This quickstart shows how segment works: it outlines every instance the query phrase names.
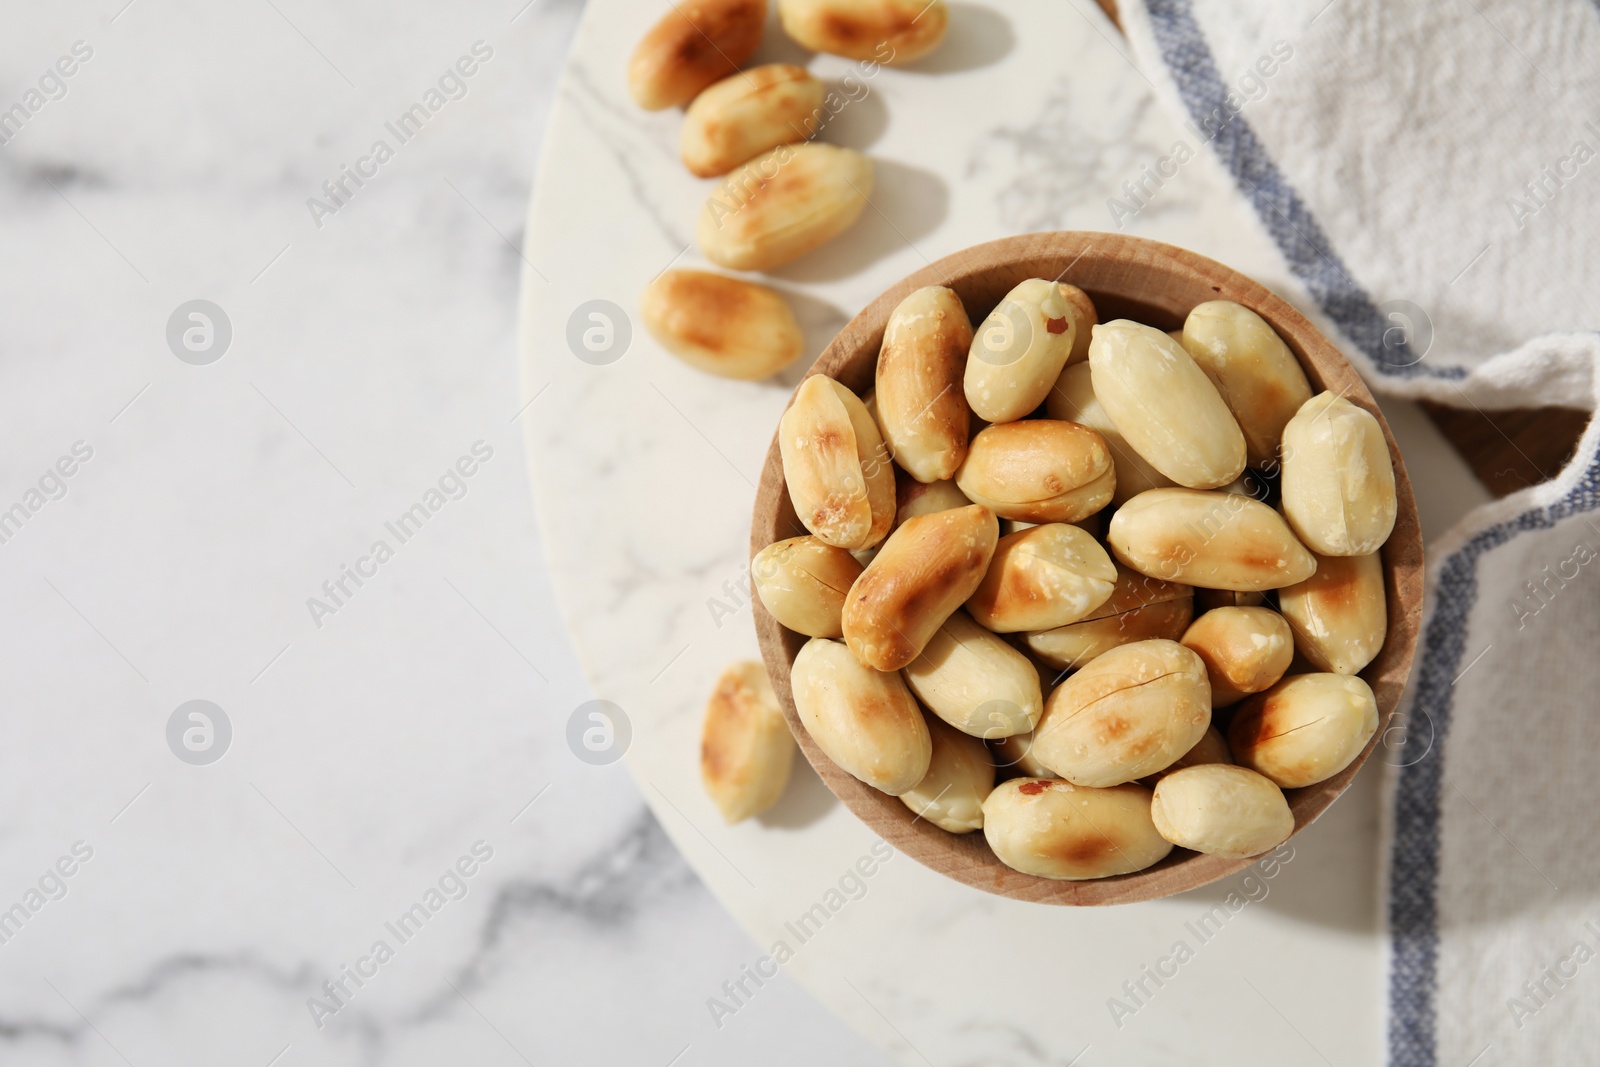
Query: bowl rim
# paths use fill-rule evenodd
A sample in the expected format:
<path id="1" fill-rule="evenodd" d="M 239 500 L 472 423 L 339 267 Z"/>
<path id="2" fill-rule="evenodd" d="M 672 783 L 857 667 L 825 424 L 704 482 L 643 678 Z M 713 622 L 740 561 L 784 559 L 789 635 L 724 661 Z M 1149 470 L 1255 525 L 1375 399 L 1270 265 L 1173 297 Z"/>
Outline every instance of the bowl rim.
<path id="1" fill-rule="evenodd" d="M 1394 466 L 1398 509 L 1394 530 L 1381 551 L 1389 627 L 1380 654 L 1359 674 L 1373 689 L 1379 712 L 1378 728 L 1355 760 L 1341 772 L 1318 784 L 1286 792 L 1296 821 L 1292 840 L 1342 794 L 1384 737 L 1399 704 L 1413 662 L 1420 627 L 1423 593 L 1422 539 L 1412 487 L 1390 427 L 1357 370 L 1311 322 L 1271 290 L 1238 271 L 1186 249 L 1143 238 L 1093 231 L 1055 231 L 1006 237 L 960 250 L 908 275 L 871 301 L 831 341 L 805 375 L 828 374 L 863 396 L 875 370 L 884 327 L 892 310 L 912 291 L 929 285 L 982 286 L 1002 294 L 1024 277 L 1048 277 L 1050 268 L 1062 263 L 1056 280 L 1078 285 L 1102 306 L 1135 305 L 1181 319 L 1184 314 L 1170 308 L 1176 297 L 1148 284 L 1152 280 L 1240 303 L 1262 316 L 1286 343 L 1317 389 L 1335 391 L 1378 418 Z M 1106 905 L 1164 898 L 1217 881 L 1260 861 L 1261 857 L 1231 859 L 1175 849 L 1165 860 L 1140 871 L 1095 880 L 1056 880 L 1025 874 L 1003 865 L 989 849 L 981 831 L 957 836 L 923 821 L 900 801 L 858 780 L 830 761 L 800 722 L 789 683 L 789 665 L 806 638 L 782 627 L 754 595 L 751 602 L 762 658 L 779 703 L 801 750 L 833 794 L 886 842 L 926 866 L 967 885 L 1013 899 L 1061 905 Z M 758 484 L 751 531 L 751 557 L 774 541 L 807 533 L 790 506 L 775 427 Z M 992 307 L 963 300 L 976 323 Z"/>

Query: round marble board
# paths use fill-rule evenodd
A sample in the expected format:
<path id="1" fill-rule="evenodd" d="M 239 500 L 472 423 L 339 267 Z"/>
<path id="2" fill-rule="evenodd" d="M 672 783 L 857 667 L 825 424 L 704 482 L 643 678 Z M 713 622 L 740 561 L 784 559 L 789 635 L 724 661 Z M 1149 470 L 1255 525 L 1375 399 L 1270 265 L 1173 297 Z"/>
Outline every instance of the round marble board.
<path id="1" fill-rule="evenodd" d="M 1322 820 L 1294 840 L 1291 859 L 1170 900 L 1115 908 L 1052 908 L 999 899 L 955 883 L 894 854 L 830 796 L 801 759 L 781 804 L 762 818 L 727 828 L 699 786 L 699 714 L 715 677 L 730 660 L 758 657 L 748 601 L 747 541 L 756 477 L 778 417 L 803 366 L 763 383 L 730 382 L 695 372 L 662 351 L 637 322 L 638 293 L 668 265 L 707 266 L 692 241 L 694 220 L 713 183 L 691 177 L 676 156 L 681 112 L 643 113 L 628 101 L 622 72 L 637 37 L 666 7 L 657 0 L 590 0 L 550 126 L 526 231 L 522 337 L 526 434 L 538 510 L 558 596 L 595 694 L 622 707 L 632 728 L 626 760 L 670 837 L 753 938 L 749 973 L 786 970 L 850 1023 L 905 1063 L 1199 1064 L 1375 1062 L 1381 1058 L 1382 952 L 1376 888 L 1379 759 Z M 956 3 L 948 40 L 922 63 L 861 78 L 850 61 L 801 52 L 772 23 L 756 62 L 798 61 L 852 96 L 819 137 L 872 155 L 878 175 L 870 209 L 843 238 L 762 279 L 792 299 L 814 357 L 851 315 L 894 281 L 932 260 L 997 236 L 1043 229 L 1113 229 L 1106 199 L 1176 138 L 1110 23 L 1090 0 Z M 1290 279 L 1220 171 L 1202 157 L 1166 187 L 1124 230 L 1191 248 L 1251 274 L 1303 306 Z M 1413 470 L 1442 471 L 1419 502 L 1430 535 L 1476 501 L 1462 464 L 1409 404 L 1384 405 Z M 705 1040 L 732 1025 L 762 987 L 741 971 L 726 988 L 706 989 Z M 609 354 L 580 359 L 567 339 L 597 300 L 621 309 Z"/>

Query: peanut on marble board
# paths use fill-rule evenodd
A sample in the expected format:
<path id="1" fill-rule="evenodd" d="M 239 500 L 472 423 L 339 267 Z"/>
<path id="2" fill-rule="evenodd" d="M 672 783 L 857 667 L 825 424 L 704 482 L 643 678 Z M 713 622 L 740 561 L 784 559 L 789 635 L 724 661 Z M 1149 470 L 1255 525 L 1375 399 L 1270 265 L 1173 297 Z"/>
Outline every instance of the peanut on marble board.
<path id="1" fill-rule="evenodd" d="M 769 0 L 675 0 L 636 45 L 625 72 L 627 91 L 636 105 L 650 111 L 685 108 L 678 132 L 679 154 L 689 175 L 718 181 L 708 191 L 695 228 L 695 240 L 704 259 L 728 272 L 766 272 L 782 267 L 842 235 L 856 224 L 872 201 L 874 161 L 857 151 L 815 139 L 830 117 L 859 96 L 830 87 L 797 62 L 746 65 L 762 44 L 769 23 Z M 641 316 L 648 331 L 667 353 L 708 374 L 747 380 L 765 379 L 801 358 L 805 342 L 786 298 L 779 291 L 735 274 L 671 268 L 652 280 L 641 297 Z M 777 0 L 777 19 L 783 33 L 803 48 L 856 60 L 855 82 L 875 76 L 881 67 L 911 64 L 935 49 L 946 36 L 951 15 L 945 0 Z M 908 465 L 920 439 L 932 462 L 946 463 L 948 479 L 961 459 L 939 438 L 948 403 L 926 414 L 917 407 L 884 424 L 883 433 L 900 438 Z M 909 336 L 911 347 L 948 343 L 935 324 L 929 337 Z M 966 336 L 953 339 L 964 348 L 971 341 L 971 326 L 959 315 Z M 1035 375 L 1047 389 L 1054 377 Z"/>

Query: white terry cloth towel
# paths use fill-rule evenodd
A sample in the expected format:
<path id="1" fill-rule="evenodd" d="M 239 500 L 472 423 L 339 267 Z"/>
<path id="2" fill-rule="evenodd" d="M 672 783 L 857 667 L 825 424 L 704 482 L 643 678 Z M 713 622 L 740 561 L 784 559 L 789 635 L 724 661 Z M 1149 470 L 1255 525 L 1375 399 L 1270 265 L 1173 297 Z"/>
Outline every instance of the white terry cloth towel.
<path id="1" fill-rule="evenodd" d="M 1199 155 L 1225 168 L 1299 291 L 1284 293 L 1350 354 L 1376 391 L 1462 405 L 1595 407 L 1600 318 L 1600 0 L 1310 0 L 1125 0 L 1121 16 L 1138 65 L 1184 126 L 1185 141 L 1107 209 L 1128 214 Z M 1390 778 L 1386 817 L 1389 1061 L 1395 1067 L 1600 1063 L 1600 802 L 1600 428 L 1591 423 L 1571 464 L 1552 481 L 1477 510 L 1429 550 L 1428 606 L 1401 730 L 1384 739 Z"/>

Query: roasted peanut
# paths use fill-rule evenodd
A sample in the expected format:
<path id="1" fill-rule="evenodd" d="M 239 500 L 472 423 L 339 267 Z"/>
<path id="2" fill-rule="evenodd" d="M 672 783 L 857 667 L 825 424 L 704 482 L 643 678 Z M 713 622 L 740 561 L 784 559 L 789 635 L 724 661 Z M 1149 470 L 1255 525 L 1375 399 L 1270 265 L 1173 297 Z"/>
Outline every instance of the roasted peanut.
<path id="1" fill-rule="evenodd" d="M 1080 329 L 1086 329 L 1082 302 L 1069 297 L 1068 291 L 1083 297 L 1076 288 L 1040 279 L 1028 279 L 1016 285 L 974 331 L 965 365 L 964 394 L 974 414 L 992 423 L 1005 423 L 1023 418 L 1043 403 L 1070 357 Z"/>
<path id="2" fill-rule="evenodd" d="M 1026 657 L 999 636 L 982 628 L 963 612 L 957 611 L 944 622 L 922 651 L 902 672 L 910 689 L 932 713 L 960 731 L 976 737 L 994 739 L 1031 731 L 1043 712 L 1043 698 L 1039 674 Z"/>
<path id="3" fill-rule="evenodd" d="M 1234 302 L 1218 300 L 1198 304 L 1187 317 L 1182 334 L 1183 347 L 1212 381 L 1245 435 L 1248 465 L 1258 468 L 1277 458 L 1284 426 L 1312 393 L 1307 377 L 1287 345 L 1257 313 Z"/>
<path id="4" fill-rule="evenodd" d="M 760 551 L 752 560 L 751 571 L 755 591 L 768 611 L 781 625 L 807 636 L 833 638 L 842 636 L 841 613 L 846 595 L 863 568 L 846 550 L 830 545 L 814 536 L 800 536 L 777 542 Z"/>
<path id="5" fill-rule="evenodd" d="M 953 480 L 924 483 L 916 480 L 902 470 L 896 472 L 897 506 L 895 524 L 896 528 L 908 518 L 969 506 L 973 503 L 959 489 Z"/>
<path id="6" fill-rule="evenodd" d="M 980 624 L 997 633 L 1050 629 L 1080 620 L 1109 599 L 1117 579 L 1117 569 L 1104 549 L 1090 534 L 1073 525 L 1052 523 L 1029 528 L 1000 539 L 985 577 L 967 603 L 967 609 Z"/>
<path id="7" fill-rule="evenodd" d="M 893 522 L 895 490 L 892 464 L 877 429 L 864 404 L 844 386 L 824 375 L 811 375 L 801 384 L 789 409 L 781 417 L 778 434 L 784 475 L 792 504 L 801 524 L 826 543 L 848 549 L 869 548 L 885 538 Z"/>
<path id="8" fill-rule="evenodd" d="M 997 785 L 983 804 L 985 838 L 998 859 L 1015 870 L 1040 877 L 1067 880 L 1082 880 L 1129 873 L 1151 866 L 1169 854 L 1173 846 L 1158 834 L 1150 815 L 1151 790 L 1134 784 L 1092 789 L 1056 779 L 1016 778 Z"/>
<path id="9" fill-rule="evenodd" d="M 778 7 L 783 30 L 797 43 L 810 50 L 889 65 L 907 64 L 928 53 L 940 43 L 948 27 L 949 12 L 944 0 L 779 0 Z"/>
<path id="10" fill-rule="evenodd" d="M 1094 431 L 1074 423 L 1040 419 L 987 426 L 974 437 L 954 480 L 972 501 L 990 506 L 1000 517 L 1038 523 L 1078 521 L 1101 509 L 1111 500 L 1116 475 L 1105 440 Z"/>
<path id="11" fill-rule="evenodd" d="M 863 666 L 843 643 L 814 637 L 798 652 L 790 672 L 795 707 L 806 730 L 828 757 L 847 773 L 888 794 L 897 796 L 912 790 L 926 775 L 931 757 L 931 740 L 924 715 L 899 674 L 880 672 Z"/>
<path id="12" fill-rule="evenodd" d="M 982 804 L 995 784 L 995 768 L 985 745 L 980 741 L 937 720 L 929 720 L 927 724 L 933 746 L 928 773 L 912 790 L 900 796 L 901 801 L 914 812 L 948 832 L 960 834 L 981 829 L 983 822 Z"/>
<path id="13" fill-rule="evenodd" d="M 1374 659 L 1387 639 L 1387 613 L 1383 569 L 1378 552 L 1357 556 L 1320 556 L 1316 573 L 1302 582 L 1278 591 L 1280 609 L 1293 628 L 1295 645 L 1306 659 L 1321 670 L 1346 675 L 1355 675 Z"/>
<path id="14" fill-rule="evenodd" d="M 1201 615 L 1187 630 L 1181 640 L 1182 644 L 1198 654 L 1205 665 L 1210 683 L 1213 709 L 1229 706 L 1249 695 L 1267 689 L 1281 678 L 1290 665 L 1295 646 L 1289 625 L 1281 615 L 1265 607 L 1220 607 Z"/>
<path id="15" fill-rule="evenodd" d="M 1112 503 L 1119 504 L 1147 489 L 1173 486 L 1174 482 L 1159 472 L 1130 445 L 1094 395 L 1092 380 L 1092 369 L 1087 362 L 1069 364 L 1062 372 L 1046 401 L 1046 409 L 1050 418 L 1082 424 L 1101 434 L 1110 450 L 1116 474 L 1116 482 Z"/>
<path id="16" fill-rule="evenodd" d="M 1155 787 L 1151 813 L 1155 827 L 1162 837 L 1176 845 L 1199 852 L 1230 858 L 1245 858 L 1265 853 L 1287 840 L 1294 830 L 1294 817 L 1282 792 L 1269 778 L 1247 768 L 1214 763 L 1186 768 L 1164 776 Z"/>
<path id="17" fill-rule="evenodd" d="M 1216 388 L 1184 348 L 1161 331 L 1125 319 L 1095 326 L 1089 352 L 1094 394 L 1128 443 L 1158 471 L 1180 485 L 1202 490 L 1223 486 L 1237 478 L 1245 467 L 1246 451 L 1243 433 Z"/>
<path id="18" fill-rule="evenodd" d="M 1031 731 L 990 741 L 990 747 L 994 755 L 994 761 L 998 769 L 1034 778 L 1059 778 L 1031 754 L 1033 735 Z"/>
<path id="19" fill-rule="evenodd" d="M 882 671 L 896 671 L 916 659 L 941 625 L 970 596 L 988 567 L 998 538 L 998 523 L 992 511 L 981 504 L 912 518 L 897 528 L 849 590 L 842 613 L 842 631 L 850 649 L 864 664 Z"/>
<path id="20" fill-rule="evenodd" d="M 1296 538 L 1282 517 L 1268 506 L 1245 495 L 1174 488 L 1150 490 L 1129 500 L 1111 517 L 1107 540 L 1120 563 L 1151 576 L 1214 589 L 1259 590 L 1279 588 L 1303 581 L 1315 571 L 1316 559 Z"/>
<path id="21" fill-rule="evenodd" d="M 687 168 L 699 178 L 718 176 L 778 146 L 806 140 L 813 134 L 825 95 L 824 85 L 803 68 L 789 64 L 772 64 L 755 67 L 730 76 L 705 89 L 690 104 L 680 131 L 680 154 Z"/>
<path id="22" fill-rule="evenodd" d="M 1199 741 L 1186 753 L 1164 769 L 1140 779 L 1141 783 L 1153 787 L 1164 776 L 1189 767 L 1207 764 L 1232 764 L 1232 758 L 1223 735 L 1214 723 L 1209 725 Z"/>
<path id="23" fill-rule="evenodd" d="M 1035 729 L 1033 755 L 1063 778 L 1080 785 L 1103 787 L 1128 782 L 1169 766 L 1199 741 L 1210 721 L 1210 696 L 1205 667 L 1196 653 L 1170 640 L 1151 640 L 1125 645 L 1106 652 L 1069 677 L 1048 698 L 1044 714 Z"/>
<path id="24" fill-rule="evenodd" d="M 887 323 L 876 370 L 877 417 L 886 442 L 896 462 L 921 483 L 949 480 L 967 455 L 970 413 L 961 392 L 962 369 L 973 331 L 959 297 L 949 288 L 927 287 L 911 293 L 893 310 Z"/>
<path id="25" fill-rule="evenodd" d="M 736 72 L 760 44 L 767 15 L 767 0 L 681 0 L 647 32 L 633 53 L 627 70 L 628 89 L 635 103 L 648 110 L 660 110 L 689 102 L 707 86 Z"/>
<path id="26" fill-rule="evenodd" d="M 854 224 L 868 203 L 873 187 L 872 161 L 854 150 L 813 142 L 778 147 L 733 170 L 708 198 L 697 224 L 697 240 L 703 253 L 716 264 L 729 269 L 757 271 L 776 268 L 831 240 Z"/>
<path id="27" fill-rule="evenodd" d="M 703 785 L 729 825 L 770 808 L 783 792 L 791 772 L 795 742 L 761 663 L 745 661 L 730 665 L 721 675 L 706 707 L 701 744 L 701 769 Z"/>
<path id="28" fill-rule="evenodd" d="M 1287 522 L 1308 548 L 1323 556 L 1356 556 L 1376 552 L 1391 534 L 1398 511 L 1393 465 L 1381 425 L 1372 414 L 1333 393 L 1324 392 L 1305 402 L 1283 431 L 1282 504 Z"/>
<path id="29" fill-rule="evenodd" d="M 1117 566 L 1117 578 L 1109 598 L 1098 608 L 1085 617 L 1086 621 L 1123 613 L 1142 607 L 1191 599 L 1195 591 L 1189 586 L 1147 576 L 1128 568 Z"/>
<path id="30" fill-rule="evenodd" d="M 1193 618 L 1192 590 L 1187 586 L 1148 577 L 1130 569 L 1119 567 L 1117 581 L 1108 600 L 1080 621 L 1050 630 L 1027 633 L 1025 641 L 1030 650 L 1048 665 L 1064 670 L 1079 668 L 1110 649 L 1134 642 L 1159 638 L 1177 641 Z"/>
<path id="31" fill-rule="evenodd" d="M 798 359 L 804 350 L 804 337 L 786 300 L 773 289 L 736 278 L 695 270 L 677 269 L 664 272 L 647 287 L 641 297 L 641 318 L 651 334 L 666 350 L 699 370 L 733 379 L 754 380 L 768 377 Z"/>
<path id="32" fill-rule="evenodd" d="M 1285 789 L 1314 785 L 1344 770 L 1359 754 L 1376 731 L 1378 715 L 1373 692 L 1360 677 L 1317 672 L 1287 677 L 1271 688 L 1246 700 L 1236 711 L 1229 730 L 1229 745 L 1238 763 L 1258 771 Z"/>

